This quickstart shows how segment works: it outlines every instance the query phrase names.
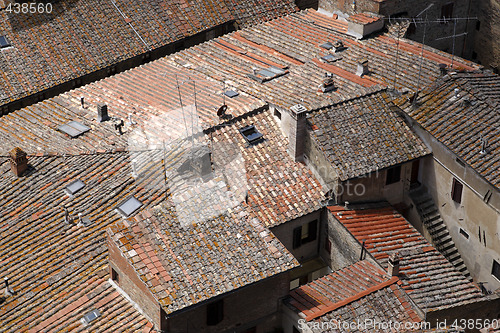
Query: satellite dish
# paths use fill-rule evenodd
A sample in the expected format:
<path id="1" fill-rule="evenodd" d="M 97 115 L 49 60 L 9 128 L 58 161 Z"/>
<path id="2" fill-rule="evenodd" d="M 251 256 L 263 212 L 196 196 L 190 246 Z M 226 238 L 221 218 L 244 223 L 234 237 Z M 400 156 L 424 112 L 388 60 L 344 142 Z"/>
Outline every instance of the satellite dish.
<path id="1" fill-rule="evenodd" d="M 217 114 L 219 117 L 223 117 L 227 109 L 227 105 L 223 104 L 225 105 L 223 105 L 218 109 Z"/>

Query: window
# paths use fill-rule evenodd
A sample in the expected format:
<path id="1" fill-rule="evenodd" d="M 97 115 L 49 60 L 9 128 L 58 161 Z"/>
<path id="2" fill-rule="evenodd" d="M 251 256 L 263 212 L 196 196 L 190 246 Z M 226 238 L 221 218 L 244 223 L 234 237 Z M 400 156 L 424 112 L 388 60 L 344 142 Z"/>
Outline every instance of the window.
<path id="1" fill-rule="evenodd" d="M 276 116 L 280 121 L 281 119 L 281 112 L 276 109 L 274 109 L 274 116 Z"/>
<path id="2" fill-rule="evenodd" d="M 398 167 L 391 168 L 387 170 L 386 185 L 392 184 L 400 181 L 401 167 L 402 166 L 396 166 Z"/>
<path id="3" fill-rule="evenodd" d="M 260 140 L 263 136 L 262 134 L 257 131 L 254 125 L 250 125 L 239 130 L 240 132 L 249 144 L 255 143 L 256 142 Z"/>
<path id="4" fill-rule="evenodd" d="M 111 272 L 111 279 L 118 284 L 119 282 L 119 275 L 112 267 Z"/>
<path id="5" fill-rule="evenodd" d="M 459 233 L 464 237 L 467 239 L 469 239 L 470 236 L 469 235 L 464 229 L 460 228 L 459 229 Z"/>
<path id="6" fill-rule="evenodd" d="M 482 23 L 478 20 L 476 23 L 476 27 L 475 25 L 476 30 L 478 30 L 479 32 L 480 28 L 480 23 Z"/>
<path id="7" fill-rule="evenodd" d="M 295 249 L 306 243 L 316 240 L 317 232 L 317 219 L 308 223 L 298 227 L 293 230 L 293 249 Z"/>
<path id="8" fill-rule="evenodd" d="M 441 7 L 441 14 L 440 19 L 444 21 L 441 23 L 447 23 L 447 20 L 451 19 L 453 15 L 453 8 L 454 4 L 453 3 L 449 3 L 444 5 Z"/>
<path id="9" fill-rule="evenodd" d="M 408 27 L 407 30 L 407 35 L 411 35 L 415 34 L 416 30 L 416 24 L 413 22 L 411 22 Z"/>
<path id="10" fill-rule="evenodd" d="M 7 40 L 6 36 L 0 36 L 0 48 L 5 48 L 11 46 L 10 42 Z"/>
<path id="11" fill-rule="evenodd" d="M 461 203 L 461 201 L 463 186 L 457 179 L 453 178 L 452 189 L 451 194 L 452 200 L 458 203 Z"/>
<path id="12" fill-rule="evenodd" d="M 474 50 L 472 53 L 472 59 L 477 59 L 477 55 L 478 56 L 476 52 Z"/>
<path id="13" fill-rule="evenodd" d="M 207 305 L 207 325 L 212 326 L 216 325 L 222 321 L 223 319 L 223 300 L 220 300 Z"/>
<path id="14" fill-rule="evenodd" d="M 500 280 L 500 264 L 495 260 L 493 260 L 492 273 L 493 276 Z"/>

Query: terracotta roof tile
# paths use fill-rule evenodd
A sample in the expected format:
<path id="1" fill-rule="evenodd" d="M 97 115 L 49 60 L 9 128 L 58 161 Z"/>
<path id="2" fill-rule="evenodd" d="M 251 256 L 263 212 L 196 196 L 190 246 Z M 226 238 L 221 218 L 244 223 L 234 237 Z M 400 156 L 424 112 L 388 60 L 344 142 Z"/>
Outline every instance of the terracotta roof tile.
<path id="1" fill-rule="evenodd" d="M 467 302 L 481 299 L 482 295 L 479 289 L 465 278 L 461 273 L 456 270 L 448 260 L 428 243 L 423 236 L 390 206 L 383 204 L 372 208 L 363 208 L 362 204 L 349 209 L 339 206 L 332 206 L 328 209 L 334 217 L 347 228 L 352 235 L 361 243 L 364 241 L 368 251 L 383 267 L 387 267 L 389 254 L 396 252 L 400 254 L 400 274 L 401 286 L 416 303 L 422 308 L 434 309 L 458 305 Z"/>

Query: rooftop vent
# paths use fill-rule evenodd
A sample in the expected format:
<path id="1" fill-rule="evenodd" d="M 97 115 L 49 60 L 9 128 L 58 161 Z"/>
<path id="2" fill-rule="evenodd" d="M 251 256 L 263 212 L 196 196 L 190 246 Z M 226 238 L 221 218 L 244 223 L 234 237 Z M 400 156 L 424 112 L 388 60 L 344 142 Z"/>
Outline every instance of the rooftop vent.
<path id="1" fill-rule="evenodd" d="M 335 52 L 339 52 L 344 50 L 347 48 L 344 45 L 343 41 L 341 40 L 337 40 L 333 45 L 333 49 Z"/>
<path id="2" fill-rule="evenodd" d="M 101 123 L 107 120 L 109 120 L 107 104 L 102 103 L 98 103 L 97 106 L 97 122 Z"/>
<path id="3" fill-rule="evenodd" d="M 101 316 L 99 310 L 95 309 L 84 315 L 81 319 L 82 324 L 87 325 L 96 319 Z"/>
<path id="4" fill-rule="evenodd" d="M 480 139 L 481 147 L 480 154 L 482 155 L 486 154 L 487 142 L 487 140 L 481 135 Z"/>
<path id="5" fill-rule="evenodd" d="M 6 48 L 10 46 L 11 46 L 11 45 L 7 38 L 5 37 L 7 36 L 0 36 L 0 48 Z"/>
<path id="6" fill-rule="evenodd" d="M 347 19 L 348 23 L 348 29 L 347 34 L 352 36 L 358 39 L 361 39 L 375 32 L 382 30 L 384 26 L 383 20 L 371 14 L 365 13 L 358 13 L 353 15 L 352 15 Z"/>
<path id="7" fill-rule="evenodd" d="M 134 197 L 130 197 L 116 208 L 117 211 L 123 216 L 128 218 L 129 217 L 140 208 L 143 204 L 138 200 Z"/>
<path id="8" fill-rule="evenodd" d="M 237 92 L 232 90 L 228 90 L 223 93 L 228 97 L 232 98 L 237 96 L 240 94 Z"/>
<path id="9" fill-rule="evenodd" d="M 68 135 L 73 138 L 75 138 L 84 133 L 90 130 L 90 128 L 76 121 L 72 121 L 68 123 L 58 127 L 58 130 Z"/>
<path id="10" fill-rule="evenodd" d="M 254 69 L 253 74 L 249 74 L 249 77 L 261 83 L 265 82 L 284 75 L 288 73 L 288 71 L 284 69 L 273 66 L 258 71 Z"/>
<path id="11" fill-rule="evenodd" d="M 66 193 L 71 196 L 72 196 L 79 191 L 84 187 L 85 187 L 85 183 L 78 179 L 68 185 L 65 189 Z"/>
<path id="12" fill-rule="evenodd" d="M 368 64 L 368 60 L 363 58 L 359 60 L 357 66 L 357 70 L 356 75 L 361 76 L 369 74 Z"/>
<path id="13" fill-rule="evenodd" d="M 5 297 L 13 296 L 15 293 L 13 289 L 9 286 L 8 278 L 6 276 L 4 279 L 5 285 L 5 289 L 4 293 Z"/>
<path id="14" fill-rule="evenodd" d="M 250 125 L 239 129 L 239 131 L 243 136 L 248 143 L 252 144 L 260 140 L 263 136 L 260 132 L 258 132 L 254 125 Z"/>
<path id="15" fill-rule="evenodd" d="M 18 147 L 16 147 L 9 152 L 10 157 L 9 159 L 12 172 L 18 177 L 22 176 L 23 173 L 27 170 L 28 166 L 27 154 L 22 150 Z"/>

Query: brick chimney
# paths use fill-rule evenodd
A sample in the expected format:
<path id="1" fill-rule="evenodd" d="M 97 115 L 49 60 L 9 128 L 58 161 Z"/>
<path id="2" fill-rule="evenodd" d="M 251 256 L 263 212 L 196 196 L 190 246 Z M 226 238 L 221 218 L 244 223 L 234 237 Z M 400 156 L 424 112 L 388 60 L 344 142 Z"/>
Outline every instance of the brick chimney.
<path id="1" fill-rule="evenodd" d="M 290 114 L 288 125 L 286 130 L 289 141 L 289 147 L 288 151 L 292 158 L 296 161 L 302 161 L 304 153 L 304 142 L 306 131 L 306 113 L 307 109 L 301 104 L 293 105 L 289 110 L 289 116 Z"/>
<path id="2" fill-rule="evenodd" d="M 400 263 L 400 257 L 398 253 L 396 252 L 393 253 L 389 255 L 388 264 L 388 275 L 392 277 L 397 276 L 399 275 Z"/>
<path id="3" fill-rule="evenodd" d="M 20 177 L 27 169 L 28 165 L 27 154 L 22 150 L 18 147 L 16 147 L 9 152 L 10 156 L 9 160 L 10 162 L 12 172 L 18 177 Z"/>
<path id="4" fill-rule="evenodd" d="M 98 112 L 97 118 L 97 122 L 101 123 L 109 119 L 108 112 L 107 104 L 102 103 L 98 103 L 97 106 L 97 114 Z"/>

